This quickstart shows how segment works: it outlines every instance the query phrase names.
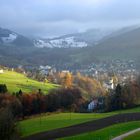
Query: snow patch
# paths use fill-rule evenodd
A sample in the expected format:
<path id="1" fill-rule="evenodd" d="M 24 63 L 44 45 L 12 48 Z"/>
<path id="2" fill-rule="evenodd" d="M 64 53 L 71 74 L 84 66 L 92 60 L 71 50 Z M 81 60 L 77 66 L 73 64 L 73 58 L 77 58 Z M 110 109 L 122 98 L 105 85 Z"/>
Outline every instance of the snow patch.
<path id="1" fill-rule="evenodd" d="M 46 42 L 42 40 L 35 40 L 34 45 L 39 48 L 44 48 L 45 47 L 52 48 L 52 45 L 48 42 Z"/>
<path id="2" fill-rule="evenodd" d="M 76 41 L 74 37 L 66 37 L 68 38 L 53 39 L 49 41 L 41 40 L 36 40 L 35 42 L 35 46 L 41 48 L 47 47 L 50 48 L 62 48 L 77 47 L 82 48 L 83 47 L 87 47 L 87 43 L 85 42 Z"/>
<path id="3" fill-rule="evenodd" d="M 5 43 L 10 43 L 14 41 L 17 37 L 17 35 L 13 33 L 11 35 L 10 33 L 8 37 L 2 37 L 2 41 Z"/>

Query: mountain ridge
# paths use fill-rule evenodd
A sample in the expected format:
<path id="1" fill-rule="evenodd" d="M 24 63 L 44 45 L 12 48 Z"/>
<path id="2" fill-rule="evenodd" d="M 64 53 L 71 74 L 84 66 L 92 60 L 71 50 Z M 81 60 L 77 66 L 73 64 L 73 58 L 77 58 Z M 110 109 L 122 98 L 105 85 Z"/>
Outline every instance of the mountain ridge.
<path id="1" fill-rule="evenodd" d="M 87 47 L 46 47 L 40 48 L 33 46 L 35 45 L 28 47 L 20 47 L 20 45 L 14 46 L 7 45 L 0 43 L 0 63 L 6 65 L 15 66 L 19 65 L 30 66 L 49 65 L 62 69 L 74 69 L 72 68 L 80 69 L 89 65 L 93 63 L 97 63 L 100 61 L 111 61 L 115 59 L 120 59 L 137 60 L 137 62 L 140 58 L 140 38 L 139 40 L 140 33 L 140 29 L 139 27 L 134 29 L 128 30 L 119 30 L 113 34 L 102 39 L 99 43 L 95 44 L 92 45 L 92 44 Z"/>

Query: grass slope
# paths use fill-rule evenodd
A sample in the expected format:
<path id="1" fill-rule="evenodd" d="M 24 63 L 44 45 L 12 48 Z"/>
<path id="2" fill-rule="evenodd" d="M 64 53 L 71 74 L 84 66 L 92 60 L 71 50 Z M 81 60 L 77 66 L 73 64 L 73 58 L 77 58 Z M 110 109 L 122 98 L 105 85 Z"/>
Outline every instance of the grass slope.
<path id="1" fill-rule="evenodd" d="M 140 121 L 133 121 L 135 122 L 122 123 L 114 125 L 111 126 L 97 131 L 83 134 L 71 137 L 65 138 L 60 139 L 62 140 L 93 140 L 91 139 L 98 140 L 109 140 L 115 137 L 127 132 L 135 129 L 140 127 Z M 133 140 L 135 140 L 134 138 Z"/>
<path id="2" fill-rule="evenodd" d="M 23 136 L 27 136 L 36 133 L 50 130 L 58 128 L 60 128 L 72 125 L 77 124 L 88 121 L 101 118 L 106 117 L 110 115 L 109 113 L 103 114 L 97 114 L 93 113 L 89 114 L 79 113 L 59 113 L 61 114 L 45 115 L 47 116 L 38 117 L 26 120 L 20 122 L 20 127 L 22 135 Z"/>
<path id="3" fill-rule="evenodd" d="M 48 115 L 40 117 L 38 117 L 26 120 L 20 122 L 19 126 L 20 126 L 22 136 L 26 136 L 40 132 L 46 131 L 58 128 L 60 128 L 77 124 L 85 122 L 92 120 L 98 119 L 113 115 L 120 113 L 119 111 L 114 111 L 116 112 L 104 113 L 63 113 Z M 124 113 L 133 112 L 140 112 L 140 107 L 132 109 L 122 111 L 120 111 Z"/>
<path id="4" fill-rule="evenodd" d="M 58 86 L 53 84 L 47 83 L 42 83 L 28 78 L 22 74 L 16 72 L 8 71 L 4 71 L 4 73 L 2 74 L 0 74 L 0 84 L 6 84 L 9 92 L 10 92 L 10 93 L 19 91 L 20 89 L 24 92 L 31 92 L 36 91 L 40 88 L 44 93 L 48 93 L 49 90 L 57 87 Z"/>
<path id="5" fill-rule="evenodd" d="M 137 132 L 124 138 L 123 140 L 140 140 L 140 131 L 138 132 Z M 139 125 L 139 127 L 140 127 L 140 126 Z"/>

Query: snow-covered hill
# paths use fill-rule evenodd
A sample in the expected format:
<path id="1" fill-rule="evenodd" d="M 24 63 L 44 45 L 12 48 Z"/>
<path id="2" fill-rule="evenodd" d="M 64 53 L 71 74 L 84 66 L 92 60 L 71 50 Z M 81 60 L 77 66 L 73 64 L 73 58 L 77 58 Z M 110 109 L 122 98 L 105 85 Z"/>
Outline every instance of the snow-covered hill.
<path id="1" fill-rule="evenodd" d="M 52 48 L 70 48 L 74 47 L 81 48 L 89 46 L 92 46 L 98 44 L 101 39 L 106 36 L 110 33 L 110 31 L 106 31 L 97 29 L 93 29 L 80 33 L 70 34 L 62 36 L 56 38 L 48 39 L 35 39 L 34 41 L 34 45 L 39 48 L 45 48 L 43 47 Z"/>
<path id="2" fill-rule="evenodd" d="M 74 37 L 67 37 L 65 38 L 61 38 L 49 40 L 44 40 L 46 39 L 42 40 L 44 39 L 39 39 L 34 41 L 34 45 L 39 48 L 45 48 L 43 47 L 52 48 L 57 48 L 55 47 L 60 48 L 64 47 L 63 48 L 78 47 L 78 48 L 87 47 L 88 44 L 86 42 L 82 41 L 76 41 Z"/>
<path id="3" fill-rule="evenodd" d="M 17 35 L 14 33 L 9 34 L 7 37 L 1 37 L 1 38 L 4 44 L 5 43 L 12 43 L 15 39 L 16 41 Z"/>
<path id="4" fill-rule="evenodd" d="M 97 29 L 93 29 L 85 31 L 86 32 L 70 34 L 62 36 L 55 38 L 50 39 L 46 38 L 39 38 L 31 39 L 29 38 L 12 31 L 7 29 L 0 28 L 0 44 L 14 46 L 20 47 L 21 46 L 25 46 L 29 47 L 30 46 L 40 48 L 81 48 L 89 46 L 93 46 L 99 43 L 102 38 L 108 35 L 109 32 L 107 31 L 108 32 L 101 30 Z"/>
<path id="5" fill-rule="evenodd" d="M 24 36 L 10 30 L 6 29 L 0 28 L 0 44 L 11 46 L 19 46 L 17 47 L 24 46 L 34 46 L 33 42 L 29 38 L 25 37 Z"/>
<path id="6" fill-rule="evenodd" d="M 4 29 L 0 28 L 0 37 L 1 43 L 6 44 L 12 43 L 15 39 L 16 40 L 18 35 L 15 33 L 7 29 Z"/>

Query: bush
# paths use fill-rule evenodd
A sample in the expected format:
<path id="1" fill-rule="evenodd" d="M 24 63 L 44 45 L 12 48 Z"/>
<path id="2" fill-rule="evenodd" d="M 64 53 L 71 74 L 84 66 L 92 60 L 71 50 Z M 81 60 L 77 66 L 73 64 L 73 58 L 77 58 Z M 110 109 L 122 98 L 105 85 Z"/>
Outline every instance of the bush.
<path id="1" fill-rule="evenodd" d="M 4 108 L 6 109 L 0 109 L 0 115 L 1 113 L 0 118 L 0 136 L 1 140 L 14 140 L 18 139 L 19 140 L 19 137 L 17 131 L 17 126 L 15 120 L 11 111 L 9 108 Z"/>
<path id="2" fill-rule="evenodd" d="M 7 86 L 4 84 L 0 84 L 0 93 L 5 93 L 9 90 L 7 90 Z"/>

